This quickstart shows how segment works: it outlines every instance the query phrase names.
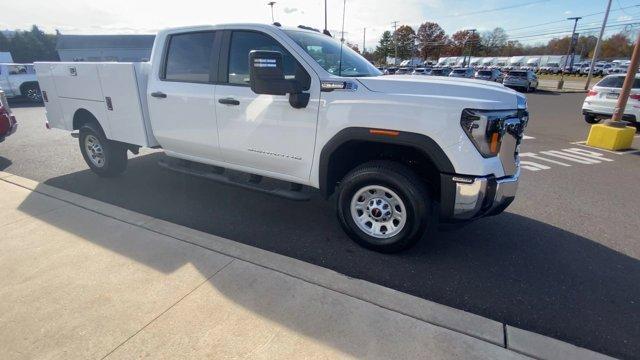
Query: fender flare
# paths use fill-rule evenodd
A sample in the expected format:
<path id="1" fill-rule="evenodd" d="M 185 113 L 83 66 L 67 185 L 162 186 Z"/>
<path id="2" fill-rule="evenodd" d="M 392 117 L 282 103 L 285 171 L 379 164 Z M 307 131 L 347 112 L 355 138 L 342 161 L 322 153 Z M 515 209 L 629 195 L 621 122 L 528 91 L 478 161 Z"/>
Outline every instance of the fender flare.
<path id="1" fill-rule="evenodd" d="M 373 142 L 405 146 L 414 148 L 422 152 L 436 167 L 440 173 L 455 173 L 454 166 L 442 149 L 433 139 L 425 135 L 411 132 L 398 132 L 398 136 L 389 136 L 370 134 L 371 128 L 357 127 L 349 127 L 340 131 L 331 138 L 324 146 L 321 151 L 319 163 L 319 185 L 320 191 L 323 197 L 328 198 L 333 192 L 333 188 L 332 184 L 338 179 L 332 179 L 329 169 L 329 165 L 331 161 L 331 155 L 344 144 L 350 141 L 356 141 Z"/>

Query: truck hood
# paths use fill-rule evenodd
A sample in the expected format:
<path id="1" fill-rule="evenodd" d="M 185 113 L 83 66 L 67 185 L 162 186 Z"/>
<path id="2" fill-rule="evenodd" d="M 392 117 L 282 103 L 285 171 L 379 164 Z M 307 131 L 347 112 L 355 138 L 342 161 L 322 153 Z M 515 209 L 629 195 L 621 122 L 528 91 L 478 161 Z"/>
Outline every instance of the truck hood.
<path id="1" fill-rule="evenodd" d="M 472 100 L 483 103 L 489 108 L 515 108 L 517 104 L 517 100 L 516 91 L 505 87 L 501 84 L 494 82 L 473 79 L 400 75 L 377 76 L 357 79 L 364 86 L 371 91 L 397 95 L 403 95 L 433 97 L 443 97 L 465 99 Z"/>

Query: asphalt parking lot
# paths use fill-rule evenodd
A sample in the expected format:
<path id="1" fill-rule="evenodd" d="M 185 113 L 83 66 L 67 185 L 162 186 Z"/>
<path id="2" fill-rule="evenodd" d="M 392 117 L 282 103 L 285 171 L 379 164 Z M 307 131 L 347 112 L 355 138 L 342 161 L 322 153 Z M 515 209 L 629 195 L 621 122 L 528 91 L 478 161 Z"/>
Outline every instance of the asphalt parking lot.
<path id="1" fill-rule="evenodd" d="M 162 153 L 147 151 L 131 159 L 125 176 L 114 179 L 100 179 L 88 170 L 78 149 L 77 141 L 64 132 L 44 129 L 44 108 L 17 103 L 12 106 L 19 123 L 19 131 L 0 145 L 0 170 L 5 171 L 162 219 L 329 268 L 352 277 L 362 279 L 617 357 L 636 358 L 640 356 L 640 242 L 638 212 L 640 201 L 640 151 L 617 154 L 587 148 L 578 142 L 586 139 L 588 127 L 579 114 L 584 94 L 563 94 L 540 92 L 528 95 L 531 119 L 522 148 L 523 172 L 518 197 L 506 213 L 496 217 L 483 219 L 456 229 L 442 229 L 410 251 L 396 255 L 383 255 L 360 248 L 344 235 L 336 219 L 332 204 L 314 196 L 310 202 L 297 203 L 166 171 L 157 165 Z M 640 149 L 640 138 L 636 137 L 634 146 Z"/>

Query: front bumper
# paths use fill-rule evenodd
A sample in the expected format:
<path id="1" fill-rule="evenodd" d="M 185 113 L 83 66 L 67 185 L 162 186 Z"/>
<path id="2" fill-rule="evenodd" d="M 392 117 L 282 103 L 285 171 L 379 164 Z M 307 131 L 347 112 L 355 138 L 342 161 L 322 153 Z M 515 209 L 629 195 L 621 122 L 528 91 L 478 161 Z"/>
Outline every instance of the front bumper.
<path id="1" fill-rule="evenodd" d="M 520 169 L 518 169 L 514 175 L 500 178 L 495 178 L 494 176 L 478 177 L 473 177 L 461 175 L 453 175 L 441 174 L 441 208 L 440 213 L 441 219 L 445 222 L 452 222 L 465 221 L 487 216 L 497 215 L 504 211 L 514 200 L 519 181 Z"/>
<path id="2" fill-rule="evenodd" d="M 0 142 L 2 142 L 6 139 L 5 138 L 11 135 L 17 131 L 18 124 L 13 115 L 11 115 L 10 118 L 10 124 L 9 128 L 7 132 L 3 134 L 0 134 Z"/>

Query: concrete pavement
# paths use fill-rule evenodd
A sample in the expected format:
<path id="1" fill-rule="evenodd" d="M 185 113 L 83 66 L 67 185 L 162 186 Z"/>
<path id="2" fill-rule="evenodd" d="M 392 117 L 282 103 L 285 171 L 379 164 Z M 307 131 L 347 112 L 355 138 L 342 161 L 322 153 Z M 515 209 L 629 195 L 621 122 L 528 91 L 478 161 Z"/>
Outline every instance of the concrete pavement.
<path id="1" fill-rule="evenodd" d="M 606 358 L 599 354 L 471 314 L 338 274 L 330 270 L 159 220 L 26 179 L 0 172 L 0 307 L 0 345 L 4 358 L 239 358 L 373 358 L 500 359 L 525 358 L 523 354 L 544 358 Z"/>

